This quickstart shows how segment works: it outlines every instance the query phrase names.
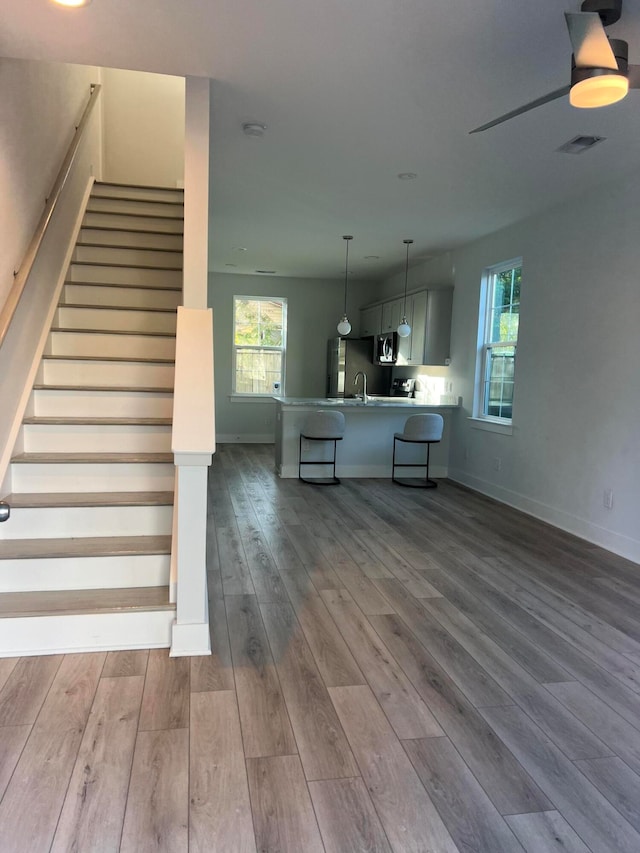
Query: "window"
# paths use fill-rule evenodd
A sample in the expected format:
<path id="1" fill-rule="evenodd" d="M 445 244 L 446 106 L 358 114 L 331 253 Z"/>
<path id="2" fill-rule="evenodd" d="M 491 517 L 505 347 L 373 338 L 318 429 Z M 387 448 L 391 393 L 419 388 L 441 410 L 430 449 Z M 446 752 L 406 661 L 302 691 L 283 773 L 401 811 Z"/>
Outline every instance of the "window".
<path id="1" fill-rule="evenodd" d="M 483 279 L 479 329 L 479 377 L 476 410 L 477 417 L 506 422 L 510 422 L 512 418 L 515 362 L 518 335 L 522 270 L 522 260 L 518 259 L 488 268 Z"/>
<path id="2" fill-rule="evenodd" d="M 266 395 L 282 393 L 284 388 L 285 354 L 286 346 L 286 324 L 287 304 L 286 299 L 263 297 L 234 296 L 233 327 L 234 331 L 233 362 L 233 393 L 238 394 Z"/>

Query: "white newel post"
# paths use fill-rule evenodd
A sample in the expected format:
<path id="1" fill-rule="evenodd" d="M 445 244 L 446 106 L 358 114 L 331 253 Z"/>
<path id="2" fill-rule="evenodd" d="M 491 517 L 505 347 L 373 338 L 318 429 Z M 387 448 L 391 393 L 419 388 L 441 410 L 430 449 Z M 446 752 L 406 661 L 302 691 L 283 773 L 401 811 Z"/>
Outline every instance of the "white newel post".
<path id="1" fill-rule="evenodd" d="M 185 182 L 183 307 L 178 308 L 172 443 L 176 473 L 171 571 L 171 595 L 176 604 L 176 617 L 172 634 L 171 656 L 210 654 L 206 563 L 207 475 L 215 447 L 214 385 L 213 366 L 213 318 L 211 309 L 207 308 L 208 264 L 209 129 L 210 80 L 203 78 L 187 77 L 185 94 Z"/>

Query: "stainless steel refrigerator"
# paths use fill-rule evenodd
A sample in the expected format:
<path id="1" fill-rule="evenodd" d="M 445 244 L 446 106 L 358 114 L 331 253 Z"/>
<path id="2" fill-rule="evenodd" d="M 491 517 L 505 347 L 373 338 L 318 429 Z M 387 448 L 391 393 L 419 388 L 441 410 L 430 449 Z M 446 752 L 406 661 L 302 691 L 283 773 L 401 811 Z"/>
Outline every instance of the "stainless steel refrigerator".
<path id="1" fill-rule="evenodd" d="M 391 381 L 391 366 L 381 366 L 373 363 L 373 342 L 372 338 L 364 339 L 353 339 L 336 337 L 328 341 L 327 397 L 352 397 L 362 392 L 362 379 L 358 380 L 357 388 L 353 381 L 359 370 L 367 375 L 367 390 L 369 394 L 382 395 L 388 395 Z"/>

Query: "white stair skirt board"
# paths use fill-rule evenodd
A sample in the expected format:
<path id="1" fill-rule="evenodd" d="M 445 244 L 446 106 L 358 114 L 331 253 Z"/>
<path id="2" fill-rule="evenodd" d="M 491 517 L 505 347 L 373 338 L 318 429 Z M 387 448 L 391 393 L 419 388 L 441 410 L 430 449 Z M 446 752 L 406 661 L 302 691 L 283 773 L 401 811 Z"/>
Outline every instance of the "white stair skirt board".
<path id="1" fill-rule="evenodd" d="M 173 506 L 92 506 L 88 507 L 32 507 L 28 508 L 12 507 L 10 520 L 0 526 L 0 540 L 22 539 L 67 538 L 82 538 L 90 534 L 93 537 L 170 535 L 172 530 Z"/>
<path id="2" fill-rule="evenodd" d="M 162 269 L 147 269 L 143 267 L 127 266 L 103 266 L 99 264 L 72 263 L 69 268 L 69 274 L 67 280 L 74 281 L 113 283 L 121 283 L 134 285 L 158 287 L 166 286 L 181 287 L 182 283 L 182 271 Z"/>
<path id="3" fill-rule="evenodd" d="M 79 235 L 79 243 L 108 246 L 129 247 L 139 249 L 163 249 L 183 252 L 183 237 L 179 234 L 170 234 L 162 232 L 143 232 L 121 228 L 100 228 L 83 226 Z"/>
<path id="4" fill-rule="evenodd" d="M 182 269 L 182 251 L 137 248 L 136 247 L 99 246 L 78 244 L 74 251 L 73 262 L 87 262 L 103 264 L 112 264 Z"/>
<path id="5" fill-rule="evenodd" d="M 0 657 L 29 656 L 33 655 L 132 649 L 167 648 L 171 645 L 171 635 L 175 612 L 172 608 L 163 610 L 134 612 L 6 618 L 0 619 Z"/>
<path id="6" fill-rule="evenodd" d="M 154 311 L 139 309 L 118 309 L 89 307 L 85 308 L 64 306 L 60 306 L 57 310 L 54 322 L 57 327 L 67 329 L 113 330 L 132 332 L 166 333 L 175 334 L 176 324 L 176 316 L 174 311 Z"/>
<path id="7" fill-rule="evenodd" d="M 175 471 L 173 463 L 56 463 L 12 463 L 12 487 L 14 492 L 54 492 L 65 491 L 71 485 L 74 491 L 165 491 L 174 489 Z"/>
<path id="8" fill-rule="evenodd" d="M 124 424 L 103 425 L 83 424 L 23 424 L 24 452 L 171 452 L 171 425 L 138 425 L 132 426 Z"/>
<path id="9" fill-rule="evenodd" d="M 115 228 L 133 230 L 143 233 L 154 232 L 183 235 L 183 221 L 179 219 L 165 219 L 150 217 L 87 211 L 82 223 L 83 227 Z"/>
<path id="10" fill-rule="evenodd" d="M 33 410 L 35 415 L 57 417 L 67 416 L 86 417 L 114 417 L 118 416 L 139 417 L 172 417 L 173 403 L 173 393 L 167 392 L 69 390 L 40 389 L 33 392 Z"/>
<path id="11" fill-rule="evenodd" d="M 97 182 L 94 185 L 94 193 L 103 197 L 108 196 L 114 198 L 125 198 L 151 201 L 182 202 L 184 198 L 184 190 L 180 188 L 166 188 L 162 187 L 122 185 Z"/>
<path id="12" fill-rule="evenodd" d="M 170 657 L 189 656 L 202 656 L 211 654 L 210 636 L 209 623 L 185 624 L 180 624 L 174 621 L 172 628 L 172 637 Z"/>
<path id="13" fill-rule="evenodd" d="M 159 202 L 121 198 L 101 198 L 92 194 L 87 209 L 91 212 L 104 212 L 132 214 L 136 216 L 149 216 L 157 218 L 182 218 L 184 213 L 184 204 L 172 202 Z"/>
<path id="14" fill-rule="evenodd" d="M 156 587 L 169 584 L 170 554 L 139 554 L 134 556 L 70 557 L 49 559 L 39 558 L 0 560 L 0 592 L 46 591 L 88 589 Z"/>
<path id="15" fill-rule="evenodd" d="M 99 334 L 89 332 L 51 331 L 45 353 L 56 355 L 68 355 L 137 358 L 135 357 L 175 359 L 175 336 L 154 336 L 131 333 L 127 335 L 104 332 Z"/>
<path id="16" fill-rule="evenodd" d="M 129 307 L 147 307 L 171 309 L 176 310 L 182 299 L 182 293 L 177 290 L 147 288 L 119 287 L 111 285 L 90 285 L 66 283 L 63 290 L 62 303 L 108 306 L 124 308 Z"/>
<path id="17" fill-rule="evenodd" d="M 48 359 L 44 357 L 37 380 L 38 384 L 51 385 L 83 385 L 113 387 L 139 387 L 143 390 L 148 387 L 173 389 L 174 380 L 174 364 L 148 363 L 140 361 L 129 362 L 88 360 L 65 358 Z"/>

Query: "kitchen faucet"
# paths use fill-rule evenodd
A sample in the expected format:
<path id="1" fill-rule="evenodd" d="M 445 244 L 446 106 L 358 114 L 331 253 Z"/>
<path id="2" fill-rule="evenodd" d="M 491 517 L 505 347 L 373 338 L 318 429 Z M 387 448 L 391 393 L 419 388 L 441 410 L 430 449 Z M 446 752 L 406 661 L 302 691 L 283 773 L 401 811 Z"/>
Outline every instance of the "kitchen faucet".
<path id="1" fill-rule="evenodd" d="M 363 402 L 366 404 L 368 400 L 367 389 L 367 378 L 366 374 L 362 371 L 358 371 L 354 378 L 354 385 L 358 385 L 357 384 L 358 377 L 362 376 L 363 382 Z"/>

